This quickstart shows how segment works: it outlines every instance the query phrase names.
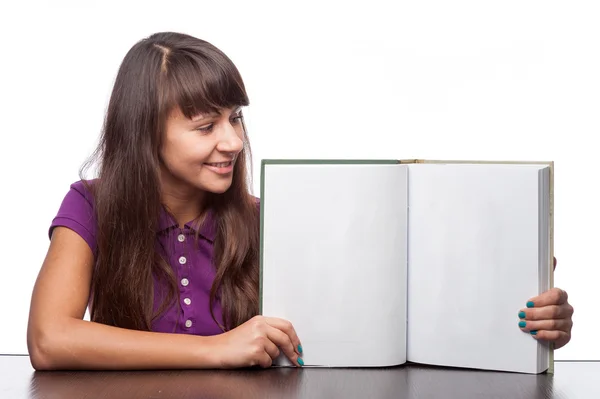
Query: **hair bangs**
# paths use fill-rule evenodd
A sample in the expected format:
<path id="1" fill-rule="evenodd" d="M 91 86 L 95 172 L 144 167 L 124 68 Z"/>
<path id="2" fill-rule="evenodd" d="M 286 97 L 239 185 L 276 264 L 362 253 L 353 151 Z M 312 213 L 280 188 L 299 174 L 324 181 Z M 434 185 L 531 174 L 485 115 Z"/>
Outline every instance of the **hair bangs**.
<path id="1" fill-rule="evenodd" d="M 210 57 L 193 53 L 178 54 L 173 53 L 169 60 L 167 76 L 168 108 L 178 107 L 184 116 L 191 119 L 193 117 L 203 113 L 219 113 L 221 109 L 249 105 L 249 100 L 241 76 L 236 68 L 228 58 L 212 53 Z"/>

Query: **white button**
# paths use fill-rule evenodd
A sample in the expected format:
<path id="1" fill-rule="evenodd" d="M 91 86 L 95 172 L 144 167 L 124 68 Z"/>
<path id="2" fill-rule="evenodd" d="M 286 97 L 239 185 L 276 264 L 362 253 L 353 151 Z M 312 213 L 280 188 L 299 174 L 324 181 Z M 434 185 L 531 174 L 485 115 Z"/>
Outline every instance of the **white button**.
<path id="1" fill-rule="evenodd" d="M 186 305 L 190 305 L 191 304 L 191 300 L 190 298 L 186 298 L 185 297 L 184 302 Z"/>
<path id="2" fill-rule="evenodd" d="M 179 259 L 179 263 L 181 264 L 185 264 L 187 260 L 184 256 L 181 256 Z"/>
<path id="3" fill-rule="evenodd" d="M 185 325 L 185 326 L 189 328 L 190 327 L 192 326 L 192 321 L 190 320 L 186 320 Z"/>
<path id="4" fill-rule="evenodd" d="M 185 241 L 185 235 L 183 234 L 179 234 L 178 237 L 178 241 L 181 242 Z"/>
<path id="5" fill-rule="evenodd" d="M 187 278 L 183 278 L 181 281 L 181 283 L 183 286 L 187 286 L 189 284 L 189 280 Z"/>

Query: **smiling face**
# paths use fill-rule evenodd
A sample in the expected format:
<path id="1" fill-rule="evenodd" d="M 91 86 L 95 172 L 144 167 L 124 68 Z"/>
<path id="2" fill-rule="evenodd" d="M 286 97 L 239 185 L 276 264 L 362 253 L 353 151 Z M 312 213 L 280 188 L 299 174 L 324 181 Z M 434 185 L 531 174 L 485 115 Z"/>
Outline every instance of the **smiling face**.
<path id="1" fill-rule="evenodd" d="M 236 160 L 243 148 L 244 132 L 243 118 L 240 107 L 221 109 L 219 114 L 202 114 L 188 120 L 177 107 L 167 119 L 165 132 L 160 150 L 161 168 L 161 182 L 165 191 L 176 192 L 184 195 L 205 192 L 210 192 L 219 194 L 228 190 L 231 185 Z"/>

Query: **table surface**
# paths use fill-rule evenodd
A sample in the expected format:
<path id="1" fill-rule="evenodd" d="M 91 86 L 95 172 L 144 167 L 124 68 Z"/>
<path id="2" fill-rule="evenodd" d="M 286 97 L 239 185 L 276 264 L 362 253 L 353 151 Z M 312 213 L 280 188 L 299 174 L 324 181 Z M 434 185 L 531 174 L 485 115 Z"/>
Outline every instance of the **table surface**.
<path id="1" fill-rule="evenodd" d="M 0 398 L 13 399 L 70 398 L 122 398 L 132 399 L 145 398 L 210 399 L 229 398 L 309 398 L 313 399 L 350 398 L 510 398 L 582 398 L 589 399 L 600 398 L 600 362 L 555 362 L 555 374 L 534 375 L 511 373 L 455 369 L 416 365 L 405 365 L 400 367 L 369 369 L 282 368 L 241 370 L 113 371 L 66 371 L 36 372 L 31 366 L 28 356 L 5 356 L 0 356 Z"/>

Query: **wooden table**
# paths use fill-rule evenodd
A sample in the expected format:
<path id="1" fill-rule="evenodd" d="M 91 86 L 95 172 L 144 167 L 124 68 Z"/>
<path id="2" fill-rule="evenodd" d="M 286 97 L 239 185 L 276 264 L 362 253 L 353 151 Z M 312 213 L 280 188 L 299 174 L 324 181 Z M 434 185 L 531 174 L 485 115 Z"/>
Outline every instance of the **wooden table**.
<path id="1" fill-rule="evenodd" d="M 219 371 L 194 370 L 176 371 L 78 372 L 34 372 L 27 356 L 0 356 L 0 399 L 28 399 L 119 398 L 127 399 L 150 398 L 196 399 L 245 398 L 308 398 L 312 399 L 387 398 L 508 398 L 512 399 L 527 398 L 573 398 L 600 399 L 600 362 L 556 362 L 554 375 L 535 375 L 451 369 L 412 365 L 393 368 L 373 369 L 283 369 Z"/>

